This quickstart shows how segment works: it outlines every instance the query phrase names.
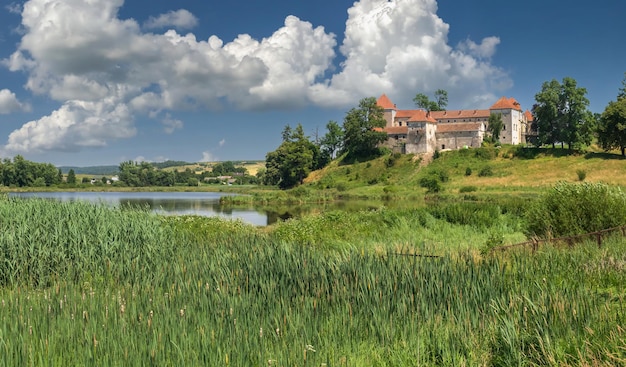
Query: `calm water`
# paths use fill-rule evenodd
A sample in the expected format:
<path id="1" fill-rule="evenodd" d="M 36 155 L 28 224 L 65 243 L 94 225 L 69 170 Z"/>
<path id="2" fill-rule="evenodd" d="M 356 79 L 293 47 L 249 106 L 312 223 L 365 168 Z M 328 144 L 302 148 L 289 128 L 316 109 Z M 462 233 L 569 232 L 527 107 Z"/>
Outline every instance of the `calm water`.
<path id="1" fill-rule="evenodd" d="M 278 219 L 266 212 L 249 208 L 240 208 L 224 207 L 219 204 L 219 199 L 230 194 L 209 192 L 29 192 L 27 193 L 11 193 L 10 196 L 23 197 L 36 197 L 64 201 L 86 201 L 96 203 L 101 203 L 117 207 L 128 206 L 147 207 L 160 214 L 171 215 L 186 215 L 217 216 L 232 219 L 240 219 L 248 223 L 259 226 L 264 226 L 274 222 Z"/>

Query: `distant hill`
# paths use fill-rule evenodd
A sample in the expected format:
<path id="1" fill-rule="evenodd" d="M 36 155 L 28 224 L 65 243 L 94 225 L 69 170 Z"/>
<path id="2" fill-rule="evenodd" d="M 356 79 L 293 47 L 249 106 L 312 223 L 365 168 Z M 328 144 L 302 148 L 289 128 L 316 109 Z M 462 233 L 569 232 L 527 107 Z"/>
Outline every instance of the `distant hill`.
<path id="1" fill-rule="evenodd" d="M 64 166 L 58 167 L 62 172 L 63 174 L 67 174 L 71 168 L 77 174 L 95 175 L 106 176 L 110 176 L 118 174 L 119 170 L 119 165 L 107 165 L 105 166 L 92 166 L 84 167 Z"/>

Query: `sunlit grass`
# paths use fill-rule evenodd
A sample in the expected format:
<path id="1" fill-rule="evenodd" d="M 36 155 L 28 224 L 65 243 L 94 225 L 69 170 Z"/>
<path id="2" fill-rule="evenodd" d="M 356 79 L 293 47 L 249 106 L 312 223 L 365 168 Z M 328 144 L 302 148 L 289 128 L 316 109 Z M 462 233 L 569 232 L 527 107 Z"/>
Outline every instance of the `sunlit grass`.
<path id="1" fill-rule="evenodd" d="M 626 242 L 621 238 L 608 238 L 600 249 L 595 242 L 564 250 L 547 246 L 534 253 L 520 250 L 481 257 L 476 250 L 490 231 L 516 236 L 521 233 L 515 205 L 479 207 L 468 204 L 406 210 L 377 210 L 353 213 L 332 212 L 290 221 L 262 230 L 238 221 L 192 217 L 161 218 L 148 212 L 95 207 L 87 204 L 47 202 L 41 200 L 5 199 L 0 200 L 0 269 L 5 276 L 0 287 L 0 366 L 92 365 L 329 366 L 619 365 L 626 363 L 624 317 Z M 436 253 L 439 257 L 404 256 Z M 50 263 L 50 253 L 63 260 Z M 20 276 L 12 275 L 13 269 L 21 269 Z"/>

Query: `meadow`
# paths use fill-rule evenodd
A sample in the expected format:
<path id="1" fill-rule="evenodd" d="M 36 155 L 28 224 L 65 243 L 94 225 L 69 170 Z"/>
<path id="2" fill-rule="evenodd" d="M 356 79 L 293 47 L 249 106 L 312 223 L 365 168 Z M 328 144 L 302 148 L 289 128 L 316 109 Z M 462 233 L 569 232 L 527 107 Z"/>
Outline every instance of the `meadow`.
<path id="1" fill-rule="evenodd" d="M 490 203 L 450 202 L 415 208 L 322 213 L 288 221 L 266 228 L 257 228 L 238 221 L 193 217 L 160 217 L 140 209 L 118 209 L 88 204 L 2 198 L 0 207 L 0 366 L 118 365 L 267 366 L 453 366 L 570 365 L 613 366 L 626 364 L 625 296 L 626 272 L 626 241 L 620 237 L 607 238 L 600 249 L 595 242 L 579 244 L 572 249 L 546 245 L 534 253 L 523 249 L 506 252 L 489 252 L 489 245 L 522 241 L 529 235 L 528 219 L 541 214 L 527 209 L 523 201 L 513 199 Z M 619 207 L 623 194 L 590 185 L 589 190 Z M 547 219 L 546 228 L 555 228 Z M 623 210 L 611 212 L 621 217 Z"/>

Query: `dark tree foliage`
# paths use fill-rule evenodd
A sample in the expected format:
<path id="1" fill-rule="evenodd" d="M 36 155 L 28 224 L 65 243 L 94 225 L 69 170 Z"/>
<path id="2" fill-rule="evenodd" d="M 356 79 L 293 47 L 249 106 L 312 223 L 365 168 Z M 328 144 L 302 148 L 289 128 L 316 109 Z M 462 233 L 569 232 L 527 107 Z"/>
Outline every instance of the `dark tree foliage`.
<path id="1" fill-rule="evenodd" d="M 589 101 L 585 96 L 587 92 L 585 88 L 578 87 L 575 79 L 567 77 L 560 83 L 556 80 L 543 83 L 541 91 L 535 95 L 536 103 L 533 107 L 533 113 L 539 135 L 539 143 L 555 145 L 559 142 L 562 146 L 566 143 L 570 149 L 579 144 L 590 144 L 594 127 L 592 114 L 588 110 Z"/>
<path id="2" fill-rule="evenodd" d="M 269 185 L 277 185 L 282 189 L 288 189 L 302 183 L 311 171 L 322 167 L 320 148 L 308 139 L 305 135 L 302 125 L 298 124 L 294 130 L 288 124 L 282 132 L 283 141 L 279 147 L 274 151 L 267 153 L 266 158 L 266 168 L 263 178 L 264 184 Z"/>
<path id="3" fill-rule="evenodd" d="M 62 181 L 62 175 L 60 175 L 58 169 L 53 165 L 49 163 L 37 163 L 26 160 L 21 155 L 17 155 L 12 159 L 6 158 L 0 162 L 0 183 L 4 186 L 16 186 L 20 187 L 33 186 L 48 186 L 60 184 Z"/>
<path id="4" fill-rule="evenodd" d="M 435 97 L 435 101 L 431 101 L 428 96 L 422 93 L 418 93 L 413 100 L 417 107 L 424 109 L 428 111 L 444 111 L 447 106 L 448 100 L 448 92 L 442 89 L 439 89 L 434 93 Z"/>
<path id="5" fill-rule="evenodd" d="M 184 177 L 179 181 L 175 173 L 162 170 L 156 170 L 151 163 L 145 162 L 140 163 L 131 161 L 121 162 L 119 169 L 119 179 L 127 185 L 134 187 L 159 186 L 172 186 L 177 182 L 188 183 L 188 177 Z"/>
<path id="6" fill-rule="evenodd" d="M 321 146 L 322 154 L 326 156 L 331 160 L 335 158 L 337 153 L 342 149 L 343 140 L 344 134 L 342 129 L 340 125 L 335 121 L 329 121 L 326 126 L 327 132 L 320 140 Z"/>
<path id="7" fill-rule="evenodd" d="M 626 96 L 615 101 L 611 101 L 605 109 L 600 118 L 598 126 L 598 143 L 604 150 L 619 149 L 622 156 L 626 156 Z"/>
<path id="8" fill-rule="evenodd" d="M 76 183 L 76 175 L 73 169 L 70 169 L 68 173 L 66 182 L 70 185 L 75 185 Z"/>
<path id="9" fill-rule="evenodd" d="M 501 114 L 491 113 L 488 120 L 488 129 L 491 133 L 493 141 L 494 142 L 498 142 L 500 137 L 500 134 L 502 130 L 504 125 L 502 120 L 502 116 Z"/>
<path id="10" fill-rule="evenodd" d="M 382 131 L 377 131 L 376 128 L 382 129 L 386 126 L 386 122 L 383 116 L 384 110 L 376 104 L 376 99 L 372 97 L 368 97 L 361 100 L 358 107 L 350 110 L 344 119 L 343 127 L 344 131 L 343 142 L 343 150 L 347 155 L 347 160 L 372 157 L 379 154 L 378 145 L 387 139 L 387 134 Z"/>
<path id="11" fill-rule="evenodd" d="M 235 173 L 246 174 L 248 170 L 244 167 L 236 167 L 232 161 L 226 161 L 224 162 L 218 163 L 213 166 L 211 172 L 213 177 L 219 176 L 223 176 L 237 174 Z"/>

